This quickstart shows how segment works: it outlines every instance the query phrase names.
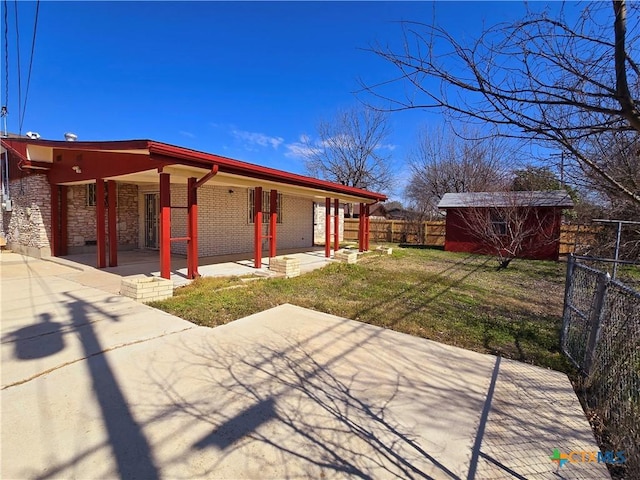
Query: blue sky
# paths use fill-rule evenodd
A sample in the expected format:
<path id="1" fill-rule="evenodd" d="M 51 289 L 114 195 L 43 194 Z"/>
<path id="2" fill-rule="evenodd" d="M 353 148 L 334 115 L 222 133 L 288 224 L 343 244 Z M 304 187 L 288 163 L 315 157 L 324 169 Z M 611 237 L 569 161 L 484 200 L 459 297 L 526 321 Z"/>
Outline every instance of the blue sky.
<path id="1" fill-rule="evenodd" d="M 475 36 L 484 26 L 520 17 L 525 10 L 522 2 L 63 2 L 41 1 L 33 66 L 22 131 L 36 131 L 45 139 L 63 139 L 64 132 L 75 132 L 80 140 L 113 140 L 147 138 L 304 174 L 304 160 L 296 154 L 302 134 L 314 137 L 317 122 L 357 103 L 354 93 L 359 89 L 359 79 L 371 83 L 394 77 L 394 68 L 365 50 L 374 43 L 401 45 L 400 19 L 431 22 L 435 11 L 437 21 L 459 36 Z M 420 126 L 442 122 L 437 112 L 411 111 L 391 114 L 393 159 L 400 178 L 406 178 L 405 159 Z M 9 131 L 19 131 L 18 78 L 14 1 L 8 3 L 9 33 Z M 24 103 L 36 3 L 21 1 L 17 3 L 22 93 Z M 4 38 L 2 54 L 2 99 L 5 103 Z"/>

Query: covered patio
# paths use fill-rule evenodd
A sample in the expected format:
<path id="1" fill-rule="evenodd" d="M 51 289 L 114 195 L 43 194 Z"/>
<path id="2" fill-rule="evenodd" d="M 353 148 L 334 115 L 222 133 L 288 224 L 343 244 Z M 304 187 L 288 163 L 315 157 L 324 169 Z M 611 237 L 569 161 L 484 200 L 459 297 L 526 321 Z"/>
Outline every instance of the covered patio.
<path id="1" fill-rule="evenodd" d="M 121 246 L 121 230 L 127 222 L 121 219 L 121 198 L 125 187 L 133 190 L 136 206 L 130 207 L 128 223 L 143 223 L 142 214 L 148 214 L 144 226 L 139 226 L 129 246 L 146 260 L 150 254 L 138 250 L 147 246 L 139 239 L 149 235 L 154 237 L 159 276 L 168 279 L 175 275 L 193 279 L 201 275 L 200 267 L 221 243 L 240 244 L 239 249 L 252 250 L 253 269 L 262 270 L 265 258 L 272 258 L 293 247 L 313 248 L 312 230 L 315 226 L 309 206 L 315 204 L 324 205 L 324 258 L 331 258 L 331 251 L 339 250 L 341 205 L 352 203 L 360 206 L 359 251 L 369 249 L 369 206 L 386 199 L 386 195 L 150 140 L 91 142 L 72 142 L 15 138 L 2 139 L 2 147 L 9 153 L 10 163 L 9 173 L 12 180 L 32 180 L 37 177 L 34 190 L 49 184 L 48 213 L 44 226 L 53 257 L 65 257 L 71 253 L 71 229 L 76 219 L 78 206 L 71 203 L 80 186 L 87 186 L 87 206 L 92 206 L 93 233 L 88 235 L 87 249 L 94 250 L 93 265 L 103 270 L 124 266 L 122 258 L 129 255 Z M 283 203 L 288 206 L 291 214 L 282 219 Z M 175 254 L 183 254 L 187 259 L 176 258 Z M 144 210 L 139 197 L 145 197 Z M 153 195 L 155 204 L 146 200 Z"/>

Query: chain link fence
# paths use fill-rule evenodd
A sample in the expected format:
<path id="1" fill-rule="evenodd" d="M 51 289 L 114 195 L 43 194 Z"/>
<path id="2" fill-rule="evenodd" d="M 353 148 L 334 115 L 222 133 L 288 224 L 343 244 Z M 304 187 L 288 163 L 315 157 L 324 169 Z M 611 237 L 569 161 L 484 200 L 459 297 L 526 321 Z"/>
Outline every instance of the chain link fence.
<path id="1" fill-rule="evenodd" d="M 603 451 L 624 451 L 627 461 L 619 473 L 625 478 L 640 478 L 640 292 L 616 280 L 612 280 L 609 273 L 584 264 L 582 258 L 571 255 L 568 262 L 562 337 L 562 347 L 565 354 L 580 371 L 581 375 L 577 382 L 577 389 Z"/>

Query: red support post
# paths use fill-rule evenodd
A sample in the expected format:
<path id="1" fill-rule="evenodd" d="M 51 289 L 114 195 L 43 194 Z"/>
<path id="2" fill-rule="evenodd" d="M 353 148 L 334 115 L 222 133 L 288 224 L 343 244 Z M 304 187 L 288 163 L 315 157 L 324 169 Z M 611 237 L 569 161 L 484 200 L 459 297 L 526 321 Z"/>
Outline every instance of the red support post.
<path id="1" fill-rule="evenodd" d="M 358 223 L 359 228 L 358 235 L 359 251 L 362 252 L 364 251 L 365 242 L 364 233 L 364 218 L 365 208 L 364 203 L 360 203 L 359 206 L 359 225 Z"/>
<path id="2" fill-rule="evenodd" d="M 365 240 L 365 251 L 368 251 L 370 248 L 370 216 L 369 218 L 370 212 L 370 205 L 366 203 L 365 208 L 365 224 L 364 222 L 365 234 L 364 236 Z"/>
<path id="3" fill-rule="evenodd" d="M 97 268 L 106 268 L 106 248 L 105 209 L 105 188 L 104 181 L 101 177 L 96 180 L 96 221 L 97 237 L 96 241 L 97 245 Z"/>
<path id="4" fill-rule="evenodd" d="M 272 258 L 276 256 L 277 240 L 277 221 L 278 199 L 278 194 L 277 190 L 273 189 L 270 192 L 270 214 L 269 233 L 270 237 L 269 242 L 269 257 Z"/>
<path id="5" fill-rule="evenodd" d="M 331 199 L 327 197 L 325 200 L 325 257 L 328 258 L 330 257 L 331 240 Z"/>
<path id="6" fill-rule="evenodd" d="M 108 220 L 109 252 L 109 266 L 114 267 L 118 265 L 117 256 L 118 245 L 117 232 L 117 214 L 116 207 L 117 193 L 116 182 L 110 179 L 107 183 L 107 190 L 108 208 L 107 212 Z"/>
<path id="7" fill-rule="evenodd" d="M 199 277 L 198 268 L 198 216 L 197 193 L 197 178 L 192 177 L 188 179 L 188 207 L 188 224 L 187 235 L 189 239 L 187 246 L 187 278 L 192 279 Z"/>
<path id="8" fill-rule="evenodd" d="M 339 249 L 339 219 L 339 199 L 334 199 L 334 255 Z"/>
<path id="9" fill-rule="evenodd" d="M 256 187 L 254 191 L 254 263 L 255 268 L 259 269 L 262 265 L 262 187 Z"/>
<path id="10" fill-rule="evenodd" d="M 171 209 L 170 186 L 170 175 L 166 173 L 160 173 L 160 262 L 161 278 L 170 279 L 171 267 Z"/>
<path id="11" fill-rule="evenodd" d="M 68 254 L 68 188 L 65 184 L 60 187 L 60 236 L 59 255 L 63 256 Z"/>
<path id="12" fill-rule="evenodd" d="M 60 256 L 61 248 L 60 228 L 59 201 L 59 189 L 58 185 L 50 184 L 51 215 L 51 250 L 53 256 Z"/>

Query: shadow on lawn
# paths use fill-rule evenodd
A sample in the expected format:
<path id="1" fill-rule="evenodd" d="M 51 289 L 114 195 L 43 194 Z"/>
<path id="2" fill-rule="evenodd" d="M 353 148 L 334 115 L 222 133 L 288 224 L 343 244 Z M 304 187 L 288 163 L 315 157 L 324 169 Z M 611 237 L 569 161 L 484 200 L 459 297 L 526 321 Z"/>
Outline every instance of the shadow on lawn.
<path id="1" fill-rule="evenodd" d="M 477 255 L 469 255 L 447 267 L 436 274 L 446 280 L 445 285 L 438 287 L 437 291 L 422 298 L 414 306 L 407 308 L 403 307 L 408 304 L 407 299 L 415 298 L 417 294 L 432 286 L 433 282 L 428 278 L 416 284 L 404 288 L 400 293 L 394 292 L 382 297 L 377 301 L 368 303 L 356 312 L 356 319 L 366 316 L 367 314 L 380 308 L 384 308 L 388 310 L 393 310 L 400 306 L 404 306 L 396 310 L 404 312 L 404 316 L 396 319 L 390 323 L 385 323 L 384 326 L 391 328 L 408 316 L 421 310 L 455 288 L 461 285 L 470 277 L 485 267 L 491 259 L 487 258 L 477 263 L 469 265 L 468 261 L 472 259 L 477 260 Z"/>

